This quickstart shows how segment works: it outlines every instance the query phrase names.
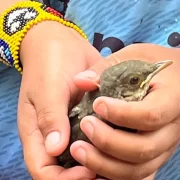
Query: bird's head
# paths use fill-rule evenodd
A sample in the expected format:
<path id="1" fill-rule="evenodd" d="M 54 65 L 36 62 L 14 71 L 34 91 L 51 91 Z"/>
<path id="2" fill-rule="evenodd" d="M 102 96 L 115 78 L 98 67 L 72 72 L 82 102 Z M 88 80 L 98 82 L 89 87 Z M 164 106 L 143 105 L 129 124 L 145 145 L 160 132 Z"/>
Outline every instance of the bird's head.
<path id="1" fill-rule="evenodd" d="M 115 98 L 124 99 L 127 101 L 135 101 L 142 100 L 147 93 L 149 89 L 149 85 L 151 80 L 155 75 L 168 66 L 174 62 L 170 60 L 169 60 L 153 63 L 148 62 L 139 60 L 130 60 L 128 61 L 124 61 L 111 67 L 111 68 L 106 69 L 101 75 L 99 88 L 101 96 L 107 96 Z"/>

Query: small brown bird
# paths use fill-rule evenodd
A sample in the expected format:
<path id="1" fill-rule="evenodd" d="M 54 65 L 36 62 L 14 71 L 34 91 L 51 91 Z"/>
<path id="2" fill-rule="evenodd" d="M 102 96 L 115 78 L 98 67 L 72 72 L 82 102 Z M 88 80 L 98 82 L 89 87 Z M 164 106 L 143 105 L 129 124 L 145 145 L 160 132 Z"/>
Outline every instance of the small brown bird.
<path id="1" fill-rule="evenodd" d="M 93 91 L 89 92 L 86 92 L 84 96 L 78 105 L 77 105 L 70 111 L 69 116 L 70 123 L 71 127 L 71 132 L 69 144 L 66 150 L 58 157 L 59 163 L 62 167 L 69 168 L 77 165 L 81 165 L 76 161 L 74 159 L 70 153 L 70 145 L 74 142 L 78 140 L 83 140 L 87 142 L 91 143 L 84 133 L 80 130 L 80 122 L 82 118 L 88 115 L 94 115 L 103 121 L 107 124 L 116 129 L 126 130 L 128 131 L 135 132 L 137 131 L 117 126 L 105 120 L 96 114 L 93 109 L 93 103 L 96 98 L 100 96 L 105 96 L 109 97 L 116 98 L 127 101 L 139 101 L 143 99 L 146 95 L 148 93 L 150 81 L 155 75 L 168 66 L 174 62 L 170 60 L 154 63 L 150 63 L 145 61 L 135 60 L 128 60 L 130 61 L 125 61 L 111 67 L 107 69 L 101 74 L 100 78 L 100 82 L 98 90 Z"/>

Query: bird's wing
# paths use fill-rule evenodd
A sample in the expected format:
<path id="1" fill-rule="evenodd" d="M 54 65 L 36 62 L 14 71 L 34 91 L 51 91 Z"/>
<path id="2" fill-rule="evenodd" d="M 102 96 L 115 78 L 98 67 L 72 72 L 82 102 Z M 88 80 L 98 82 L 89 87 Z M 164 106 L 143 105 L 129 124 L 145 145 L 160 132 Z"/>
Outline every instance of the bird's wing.
<path id="1" fill-rule="evenodd" d="M 96 97 L 97 98 L 99 96 L 99 92 L 97 91 L 93 91 L 95 92 L 89 92 L 85 93 L 84 97 L 82 99 L 78 105 L 77 105 L 70 111 L 69 116 L 70 120 L 76 118 L 80 120 L 84 117 L 88 115 L 92 115 L 94 111 L 93 110 L 93 103 Z"/>
<path id="2" fill-rule="evenodd" d="M 69 116 L 69 118 L 73 118 L 74 117 L 80 113 L 81 113 L 81 108 L 77 106 L 76 106 L 70 111 Z"/>

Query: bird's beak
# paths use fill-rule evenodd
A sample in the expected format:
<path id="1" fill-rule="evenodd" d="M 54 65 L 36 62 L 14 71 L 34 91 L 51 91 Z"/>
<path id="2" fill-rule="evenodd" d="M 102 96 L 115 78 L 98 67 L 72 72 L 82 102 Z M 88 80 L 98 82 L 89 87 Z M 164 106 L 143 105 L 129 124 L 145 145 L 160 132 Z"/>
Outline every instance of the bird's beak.
<path id="1" fill-rule="evenodd" d="M 156 66 L 156 70 L 154 71 L 150 74 L 148 76 L 145 81 L 142 82 L 140 87 L 142 88 L 145 84 L 149 83 L 152 78 L 158 73 L 173 63 L 173 61 L 171 60 L 167 60 L 163 61 L 155 63 L 153 64 Z"/>

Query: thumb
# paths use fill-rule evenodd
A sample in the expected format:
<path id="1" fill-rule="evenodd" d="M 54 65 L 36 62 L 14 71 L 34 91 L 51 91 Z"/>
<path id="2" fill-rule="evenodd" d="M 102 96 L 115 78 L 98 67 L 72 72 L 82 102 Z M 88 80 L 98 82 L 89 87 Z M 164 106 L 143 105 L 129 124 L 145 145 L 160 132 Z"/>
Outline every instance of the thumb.
<path id="1" fill-rule="evenodd" d="M 51 81 L 44 83 L 37 88 L 35 88 L 28 93 L 30 102 L 33 104 L 37 114 L 37 123 L 43 137 L 45 141 L 44 142 L 45 147 L 48 154 L 52 156 L 56 156 L 62 153 L 67 146 L 69 141 L 70 128 L 68 116 L 67 117 L 68 112 L 69 94 L 69 90 L 63 78 L 59 77 L 58 76 L 59 80 L 55 80 L 56 85 Z M 52 87 L 57 87 L 55 88 L 50 88 Z"/>
<path id="2" fill-rule="evenodd" d="M 114 65 L 119 63 L 121 60 L 122 52 L 121 54 L 119 50 L 118 52 L 114 53 L 95 64 L 85 71 L 81 72 L 74 77 L 74 84 L 79 88 L 85 91 L 89 91 L 94 90 L 98 87 L 100 76 L 101 73 L 106 69 Z"/>

